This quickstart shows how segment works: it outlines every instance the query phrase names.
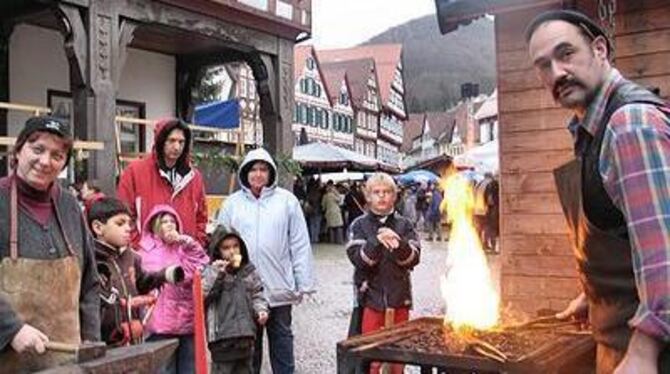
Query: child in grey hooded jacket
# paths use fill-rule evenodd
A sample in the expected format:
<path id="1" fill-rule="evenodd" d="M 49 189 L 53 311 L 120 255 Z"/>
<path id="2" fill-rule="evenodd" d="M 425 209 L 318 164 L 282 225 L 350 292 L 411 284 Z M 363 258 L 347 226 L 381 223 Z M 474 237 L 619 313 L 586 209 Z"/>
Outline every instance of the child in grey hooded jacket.
<path id="1" fill-rule="evenodd" d="M 263 294 L 263 284 L 253 264 L 250 263 L 245 243 L 239 235 L 233 232 L 228 232 L 222 225 L 214 231 L 210 245 L 209 252 L 212 263 L 204 268 L 202 285 L 207 314 L 207 338 L 212 360 L 211 373 L 219 374 L 236 373 L 251 373 L 253 353 L 257 329 L 257 325 L 263 325 L 268 319 L 268 304 Z"/>

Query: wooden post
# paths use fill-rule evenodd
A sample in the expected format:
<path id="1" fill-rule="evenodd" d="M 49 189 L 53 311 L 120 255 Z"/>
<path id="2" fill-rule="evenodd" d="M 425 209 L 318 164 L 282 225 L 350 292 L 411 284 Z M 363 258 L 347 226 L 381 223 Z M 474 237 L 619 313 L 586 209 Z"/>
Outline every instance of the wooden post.
<path id="1" fill-rule="evenodd" d="M 119 8 L 123 3 L 109 0 L 90 0 L 86 17 L 82 17 L 80 8 L 67 4 L 59 4 L 60 14 L 66 18 L 68 24 L 65 28 L 65 49 L 70 65 L 70 79 L 73 98 L 73 107 L 76 136 L 86 139 L 93 139 L 112 145 L 115 138 L 114 118 L 116 110 L 116 97 L 117 85 L 126 45 L 130 41 L 133 28 L 128 26 L 122 34 L 119 29 Z M 97 179 L 104 193 L 112 194 L 115 190 L 115 174 L 109 172 L 109 165 L 114 164 L 116 149 L 112 146 L 94 154 L 89 160 L 89 178 Z"/>
<path id="2" fill-rule="evenodd" d="M 10 96 L 9 91 L 9 41 L 13 28 L 4 24 L 0 24 L 0 101 L 5 102 L 9 101 Z M 0 110 L 0 136 L 4 136 L 8 135 L 7 110 Z M 8 164 L 7 159 L 0 163 L 0 175 L 6 175 L 8 172 Z"/>
<path id="3" fill-rule="evenodd" d="M 196 374 L 207 374 L 207 358 L 206 341 L 205 320 L 204 299 L 202 289 L 202 281 L 200 271 L 196 271 L 193 277 L 194 321 L 194 334 L 195 356 L 195 370 Z"/>

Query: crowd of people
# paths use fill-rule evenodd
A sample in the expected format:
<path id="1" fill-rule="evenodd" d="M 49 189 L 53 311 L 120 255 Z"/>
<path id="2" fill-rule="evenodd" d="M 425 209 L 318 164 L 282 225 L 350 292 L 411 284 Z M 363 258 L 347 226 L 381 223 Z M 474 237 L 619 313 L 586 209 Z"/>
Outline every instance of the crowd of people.
<path id="1" fill-rule="evenodd" d="M 191 374 L 195 369 L 193 278 L 201 271 L 206 313 L 207 340 L 213 373 L 261 372 L 264 333 L 268 335 L 270 365 L 275 373 L 295 372 L 292 307 L 315 290 L 312 244 L 324 240 L 344 246 L 354 267 L 355 303 L 350 334 L 367 333 L 385 326 L 390 311 L 396 324 L 409 318 L 411 303 L 410 272 L 420 260 L 419 226 L 430 240 L 442 240 L 442 194 L 436 183 L 420 184 L 399 189 L 391 176 L 378 172 L 363 183 L 337 184 L 310 178 L 305 184 L 299 178 L 291 192 L 278 186 L 277 167 L 270 154 L 260 147 L 247 153 L 237 172 L 240 189 L 227 198 L 215 218 L 218 228 L 208 236 L 204 181 L 199 170 L 190 163 L 191 132 L 186 124 L 174 118 L 158 122 L 151 156 L 132 162 L 120 176 L 116 197 L 106 196 L 93 182 L 62 189 L 56 178 L 68 164 L 73 142 L 68 125 L 56 118 L 45 116 L 28 119 L 13 150 L 13 173 L 0 181 L 0 207 L 10 213 L 0 216 L 0 240 L 10 244 L 0 248 L 0 348 L 0 367 L 20 373 L 65 363 L 68 356 L 50 351 L 49 342 L 77 343 L 101 340 L 112 347 L 176 338 L 177 350 L 162 372 Z M 38 292 L 45 282 L 57 286 L 58 293 Z M 376 373 L 379 368 L 373 363 L 369 371 Z"/>
<path id="2" fill-rule="evenodd" d="M 302 177 L 298 177 L 293 186 L 294 195 L 299 199 L 309 227 L 310 239 L 312 243 L 324 242 L 342 244 L 343 234 L 355 219 L 365 213 L 369 206 L 360 181 L 348 181 L 335 183 L 330 179 L 324 184 L 320 178 L 308 176 L 306 183 Z M 425 233 L 425 241 L 448 241 L 449 221 L 442 188 L 438 180 L 433 181 L 419 181 L 409 184 L 399 184 L 395 210 L 410 220 L 418 231 Z M 475 198 L 474 223 L 485 249 L 496 252 L 499 233 L 499 181 L 490 173 L 485 173 L 481 179 L 471 181 L 471 187 Z"/>
<path id="3" fill-rule="evenodd" d="M 111 347 L 168 339 L 178 340 L 177 350 L 161 373 L 194 373 L 195 363 L 193 278 L 198 271 L 202 274 L 202 292 L 205 300 L 207 340 L 213 373 L 260 373 L 263 335 L 267 330 L 271 365 L 275 373 L 295 372 L 290 308 L 315 290 L 312 251 L 301 204 L 292 193 L 277 186 L 277 167 L 265 149 L 248 152 L 237 174 L 241 189 L 229 196 L 216 218 L 219 227 L 210 236 L 206 231 L 207 217 L 204 182 L 200 171 L 190 163 L 191 134 L 186 123 L 173 118 L 158 123 L 151 156 L 132 162 L 121 174 L 115 197 L 107 196 L 91 183 L 63 188 L 56 178 L 69 163 L 73 142 L 69 125 L 54 117 L 42 116 L 29 119 L 20 133 L 12 153 L 12 173 L 0 181 L 0 209 L 9 213 L 0 216 L 0 258 L 0 371 L 20 374 L 68 363 L 72 356 L 51 350 L 55 343 L 79 344 L 85 341 L 103 341 Z M 46 285 L 57 292 L 43 292 Z"/>

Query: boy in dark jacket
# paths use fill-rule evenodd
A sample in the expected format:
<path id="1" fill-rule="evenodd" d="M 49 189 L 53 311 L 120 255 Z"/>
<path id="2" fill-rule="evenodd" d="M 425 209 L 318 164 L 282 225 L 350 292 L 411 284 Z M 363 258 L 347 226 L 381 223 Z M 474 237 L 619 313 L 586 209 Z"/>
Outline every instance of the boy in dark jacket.
<path id="1" fill-rule="evenodd" d="M 264 325 L 268 318 L 269 305 L 263 294 L 262 281 L 255 268 L 250 262 L 245 242 L 237 233 L 227 231 L 223 226 L 219 226 L 213 234 L 210 243 L 209 253 L 212 263 L 204 269 L 202 282 L 207 312 L 207 339 L 211 355 L 212 363 L 211 374 L 251 373 L 253 353 L 257 328 L 257 324 Z"/>
<path id="2" fill-rule="evenodd" d="M 366 197 L 370 211 L 355 220 L 350 226 L 348 242 L 346 246 L 347 255 L 355 268 L 354 281 L 357 290 L 359 306 L 363 308 L 361 332 L 364 334 L 408 320 L 412 299 L 410 272 L 420 261 L 420 247 L 417 233 L 409 220 L 393 210 L 397 195 L 397 187 L 391 177 L 384 173 L 376 173 L 367 180 L 366 187 Z M 379 364 L 375 362 L 370 365 L 370 373 L 379 373 Z M 391 372 L 395 374 L 403 371 L 402 365 L 392 365 Z"/>
<path id="3" fill-rule="evenodd" d="M 127 207 L 120 200 L 112 198 L 101 198 L 92 203 L 87 213 L 87 221 L 95 239 L 95 252 L 101 287 L 100 295 L 101 301 L 101 337 L 108 345 L 117 346 L 142 343 L 143 331 L 141 320 L 143 308 L 153 302 L 153 296 L 143 296 L 153 289 L 160 287 L 165 282 L 179 282 L 184 276 L 183 270 L 177 266 L 171 266 L 160 272 L 151 273 L 142 270 L 141 257 L 130 248 L 132 219 Z"/>

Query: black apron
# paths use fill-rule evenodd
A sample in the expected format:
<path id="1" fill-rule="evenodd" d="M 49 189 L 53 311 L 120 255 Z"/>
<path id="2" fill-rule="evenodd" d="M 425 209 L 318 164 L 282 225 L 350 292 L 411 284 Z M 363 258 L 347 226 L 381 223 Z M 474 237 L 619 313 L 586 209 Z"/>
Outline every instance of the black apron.
<path id="1" fill-rule="evenodd" d="M 630 82 L 624 82 L 616 90 L 609 101 L 596 135 L 592 137 L 580 127 L 576 145 L 576 158 L 554 170 L 554 174 L 561 205 L 569 226 L 574 253 L 577 260 L 580 280 L 589 302 L 589 321 L 593 329 L 594 338 L 598 344 L 597 373 L 609 373 L 613 371 L 625 354 L 632 332 L 627 323 L 634 316 L 639 304 L 631 256 L 631 247 L 624 218 L 606 193 L 598 169 L 599 155 L 606 127 L 612 114 L 623 105 L 634 102 L 661 103 L 658 99 L 644 92 Z M 660 373 L 670 373 L 668 362 L 668 349 L 661 354 L 664 364 L 658 368 Z"/>

